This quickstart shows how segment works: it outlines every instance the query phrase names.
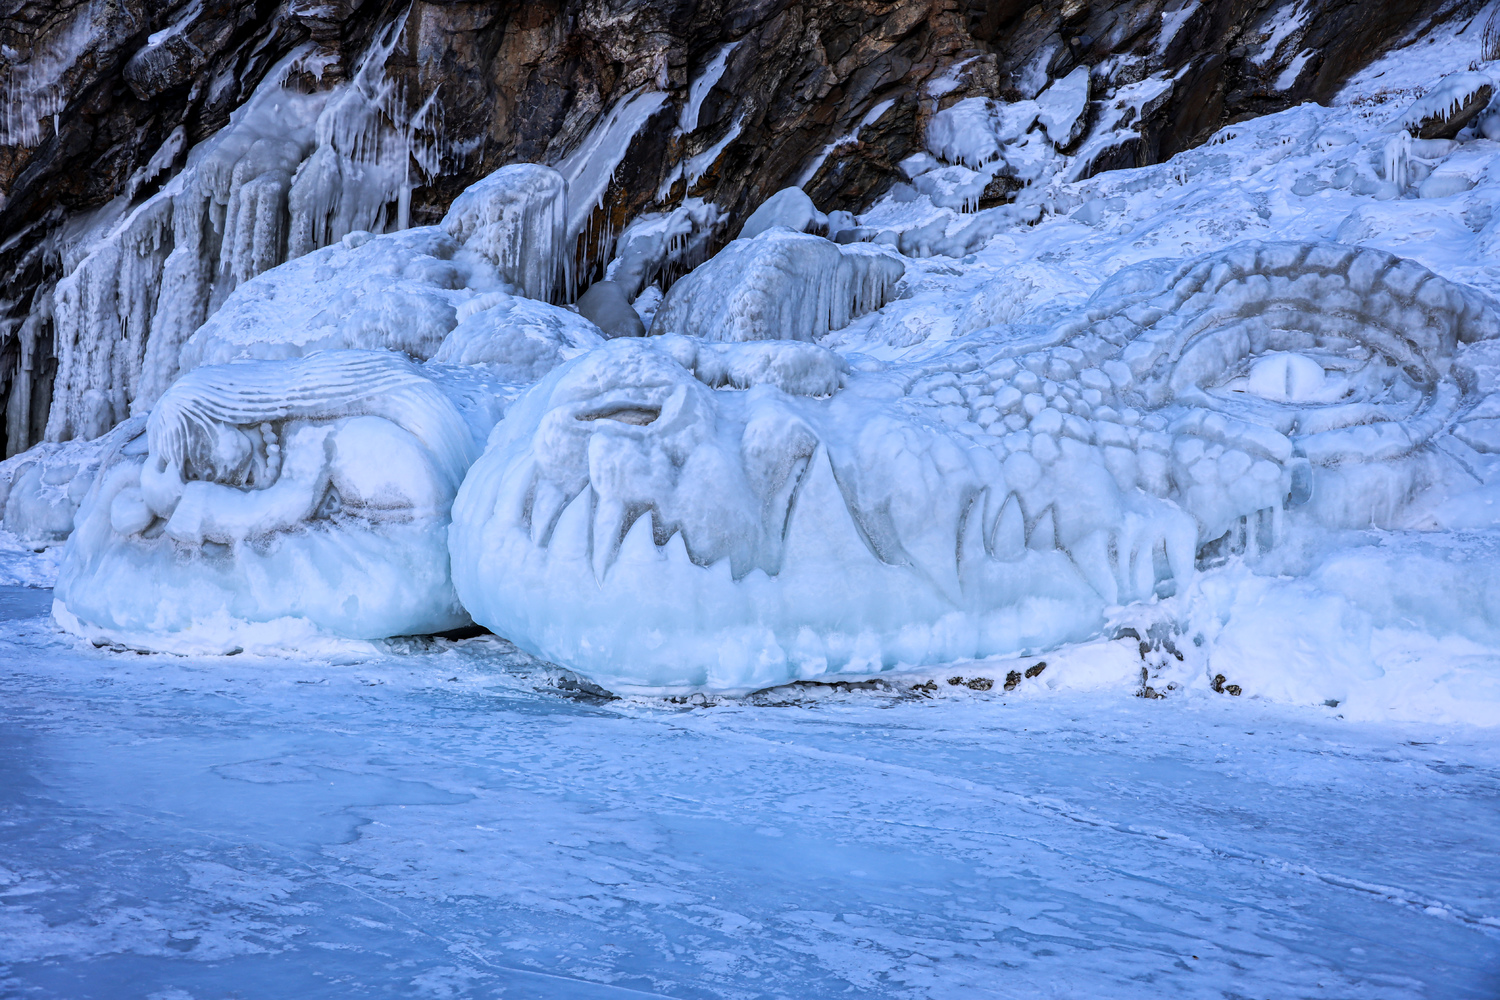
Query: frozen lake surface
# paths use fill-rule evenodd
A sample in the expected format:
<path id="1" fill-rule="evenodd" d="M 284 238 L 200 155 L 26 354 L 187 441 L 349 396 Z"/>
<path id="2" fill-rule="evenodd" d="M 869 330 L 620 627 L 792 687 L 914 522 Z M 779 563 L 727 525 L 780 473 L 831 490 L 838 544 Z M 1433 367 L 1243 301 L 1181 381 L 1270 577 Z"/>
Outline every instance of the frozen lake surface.
<path id="1" fill-rule="evenodd" d="M 942 690 L 932 699 L 878 692 L 789 693 L 782 704 L 687 706 L 569 696 L 549 673 L 495 640 L 393 642 L 386 653 L 342 662 L 179 658 L 94 650 L 56 633 L 46 616 L 49 592 L 7 589 L 0 600 L 0 995 L 31 998 L 670 997 L 997 997 L 1494 998 L 1500 987 L 1500 753 L 1487 731 L 1346 721 L 1324 712 L 1225 698 L 1142 700 L 1123 692 L 1029 697 Z"/>

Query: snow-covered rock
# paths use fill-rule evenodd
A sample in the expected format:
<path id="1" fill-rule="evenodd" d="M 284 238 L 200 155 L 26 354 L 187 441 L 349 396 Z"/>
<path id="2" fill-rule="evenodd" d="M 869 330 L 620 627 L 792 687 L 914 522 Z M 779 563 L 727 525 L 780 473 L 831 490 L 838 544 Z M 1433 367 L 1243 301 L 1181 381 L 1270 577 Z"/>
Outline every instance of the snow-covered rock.
<path id="1" fill-rule="evenodd" d="M 1495 92 L 1495 79 L 1486 73 L 1467 71 L 1449 75 L 1411 106 L 1395 123 L 1396 127 L 1419 139 L 1451 139 L 1488 107 Z"/>
<path id="2" fill-rule="evenodd" d="M 829 218 L 817 210 L 810 197 L 799 187 L 788 187 L 777 192 L 763 202 L 747 219 L 738 237 L 742 239 L 751 239 L 772 228 L 780 226 L 799 232 L 807 232 L 815 227 L 826 227 Z"/>

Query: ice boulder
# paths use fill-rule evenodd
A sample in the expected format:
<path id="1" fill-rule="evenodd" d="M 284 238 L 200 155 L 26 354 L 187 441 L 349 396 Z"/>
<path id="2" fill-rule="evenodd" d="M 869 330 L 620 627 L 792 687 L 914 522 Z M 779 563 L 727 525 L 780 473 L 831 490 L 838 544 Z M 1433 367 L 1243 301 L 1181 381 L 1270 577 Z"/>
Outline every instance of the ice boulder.
<path id="1" fill-rule="evenodd" d="M 807 232 L 815 227 L 826 228 L 829 218 L 817 210 L 810 197 L 799 187 L 788 187 L 777 192 L 763 202 L 747 219 L 738 237 L 742 239 L 751 239 L 772 228 L 780 226 L 799 232 Z"/>
<path id="2" fill-rule="evenodd" d="M 1500 332 L 1491 302 L 1474 292 L 1382 252 L 1333 244 L 1246 244 L 1177 266 L 1159 261 L 1120 272 L 1075 314 L 1029 337 L 984 329 L 923 360 L 865 372 L 823 362 L 824 378 L 788 379 L 771 373 L 820 370 L 813 344 L 704 344 L 681 337 L 614 341 L 561 367 L 522 397 L 498 427 L 455 500 L 451 538 L 455 586 L 475 619 L 537 654 L 578 670 L 615 689 L 747 689 L 843 671 L 862 672 L 1048 647 L 1097 632 L 1115 606 L 1181 591 L 1202 565 L 1281 546 L 1294 519 L 1303 533 L 1394 522 L 1458 467 L 1440 440 L 1483 392 L 1479 359 L 1452 378 L 1455 354 Z"/>
<path id="3" fill-rule="evenodd" d="M 503 281 L 490 260 L 460 243 L 438 227 L 423 227 L 377 236 L 354 232 L 339 242 L 267 271 L 238 286 L 219 310 L 182 345 L 179 361 L 181 371 L 235 360 L 292 358 L 326 349 L 383 349 L 400 351 L 417 360 L 429 359 L 457 323 L 457 307 L 485 292 L 516 290 Z"/>
<path id="4" fill-rule="evenodd" d="M 452 589 L 448 573 L 447 528 L 451 499 L 504 405 L 471 370 L 421 366 L 388 352 L 330 351 L 286 361 L 253 361 L 199 368 L 174 384 L 152 410 L 144 428 L 105 460 L 65 549 L 54 612 L 59 624 L 79 634 L 142 648 L 223 652 L 242 647 L 299 643 L 318 635 L 359 639 L 449 629 L 469 622 Z"/>
<path id="5" fill-rule="evenodd" d="M 695 336 L 711 341 L 799 340 L 813 341 L 886 304 L 906 269 L 896 256 L 865 244 L 838 245 L 827 239 L 778 227 L 765 231 L 753 239 L 738 239 L 674 284 L 657 311 L 650 332 L 654 335 L 671 333 Z"/>
<path id="6" fill-rule="evenodd" d="M 467 301 L 455 310 L 459 322 L 437 348 L 432 360 L 437 364 L 484 365 L 498 380 L 518 384 L 531 384 L 560 364 L 605 342 L 600 329 L 577 313 L 547 303 L 502 292 L 490 292 Z"/>
<path id="7" fill-rule="evenodd" d="M 579 315 L 594 323 L 607 337 L 634 336 L 644 336 L 646 331 L 639 315 L 633 307 L 622 286 L 613 280 L 602 280 L 591 285 L 578 300 L 576 304 Z"/>
<path id="8" fill-rule="evenodd" d="M 563 293 L 570 255 L 567 238 L 567 185 L 559 171 L 539 164 L 521 163 L 504 166 L 458 195 L 442 222 L 443 231 L 493 264 L 503 278 L 526 297 L 553 302 Z"/>

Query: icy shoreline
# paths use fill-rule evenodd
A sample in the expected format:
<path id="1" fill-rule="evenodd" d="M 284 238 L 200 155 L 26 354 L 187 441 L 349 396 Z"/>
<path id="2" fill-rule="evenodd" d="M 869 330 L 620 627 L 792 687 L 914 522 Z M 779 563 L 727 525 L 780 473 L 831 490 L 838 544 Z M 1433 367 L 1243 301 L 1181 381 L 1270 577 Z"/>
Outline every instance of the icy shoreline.
<path id="1" fill-rule="evenodd" d="M 987 691 L 943 685 L 934 700 L 828 688 L 802 704 L 695 708 L 559 692 L 552 675 L 490 640 L 409 640 L 343 663 L 245 656 L 198 659 L 92 650 L 54 632 L 37 591 L 0 592 L 0 757 L 8 776 L 0 785 L 0 988 L 46 998 L 112 993 L 126 980 L 140 997 L 336 997 L 388 989 L 419 997 L 489 996 L 502 989 L 529 997 L 1013 997 L 1017 995 L 1487 997 L 1500 964 L 1500 845 L 1492 821 L 1500 759 L 1486 731 L 1457 726 L 1339 721 L 1334 710 L 1289 708 L 1246 698 L 1149 700 L 1110 690 L 1045 696 Z"/>

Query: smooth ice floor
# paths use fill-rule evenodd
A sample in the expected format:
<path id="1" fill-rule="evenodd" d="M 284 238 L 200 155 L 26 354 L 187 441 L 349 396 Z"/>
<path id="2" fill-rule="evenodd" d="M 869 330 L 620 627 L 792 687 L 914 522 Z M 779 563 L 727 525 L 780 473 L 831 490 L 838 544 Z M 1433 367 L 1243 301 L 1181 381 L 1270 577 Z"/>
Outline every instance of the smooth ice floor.
<path id="1" fill-rule="evenodd" d="M 1145 701 L 1121 694 L 902 701 L 856 692 L 795 706 L 684 707 L 568 698 L 549 673 L 492 641 L 392 643 L 389 655 L 340 664 L 227 658 L 201 661 L 83 649 L 51 630 L 45 591 L 0 593 L 0 997 L 26 998 L 272 998 L 981 997 L 1492 998 L 1500 994 L 1500 753 L 1491 732 L 1355 725 L 1326 714 L 1229 699 Z"/>

